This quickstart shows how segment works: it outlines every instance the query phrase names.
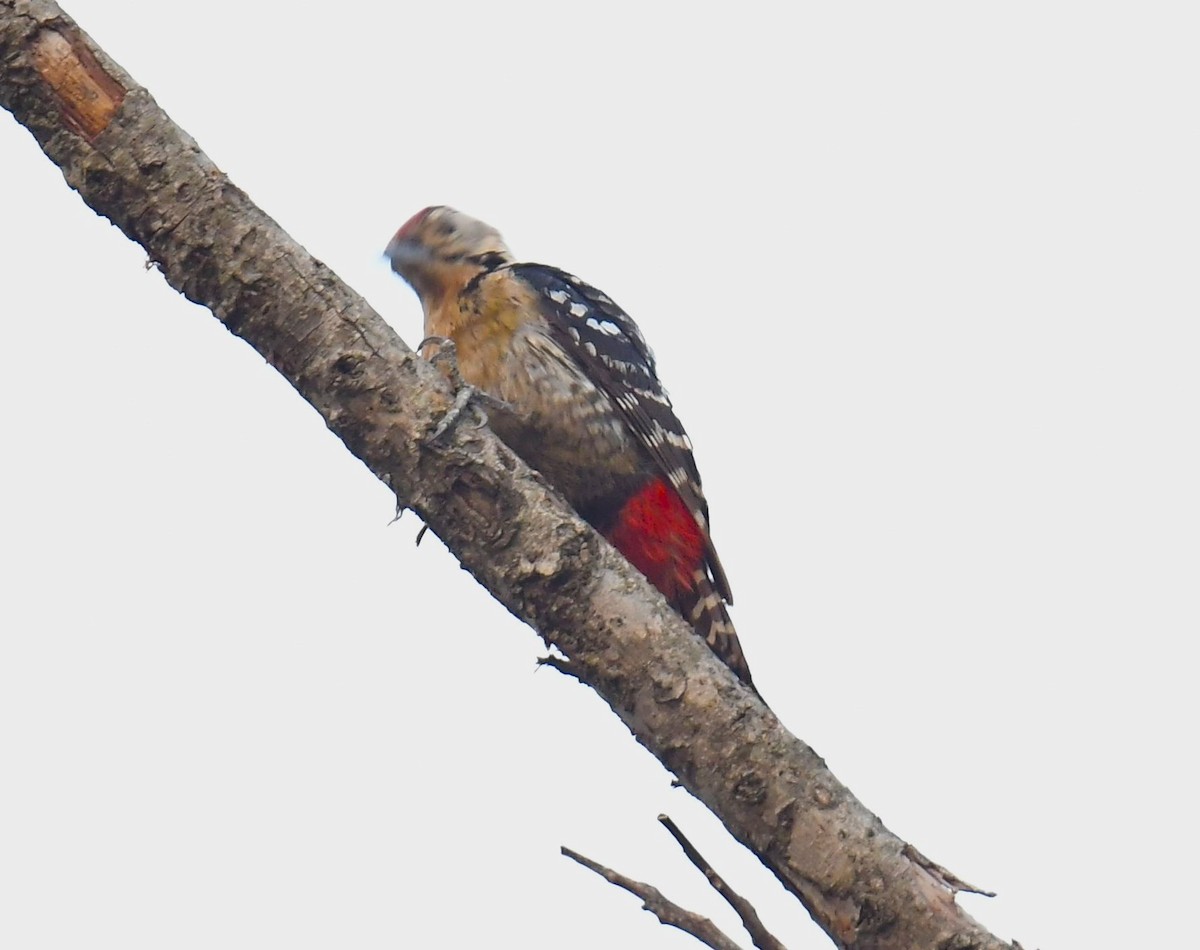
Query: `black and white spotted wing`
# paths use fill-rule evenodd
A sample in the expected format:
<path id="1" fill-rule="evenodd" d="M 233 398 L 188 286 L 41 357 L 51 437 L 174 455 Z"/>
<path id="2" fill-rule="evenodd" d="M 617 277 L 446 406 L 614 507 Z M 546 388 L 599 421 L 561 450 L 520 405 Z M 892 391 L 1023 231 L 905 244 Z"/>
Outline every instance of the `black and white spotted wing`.
<path id="1" fill-rule="evenodd" d="M 674 412 L 669 396 L 657 378 L 654 356 L 634 321 L 604 293 L 562 270 L 541 264 L 514 264 L 510 270 L 538 292 L 555 340 L 614 402 L 655 463 L 693 513 L 706 538 L 707 558 L 717 592 L 728 602 L 732 603 L 729 585 L 710 539 L 707 507 L 689 439 Z"/>

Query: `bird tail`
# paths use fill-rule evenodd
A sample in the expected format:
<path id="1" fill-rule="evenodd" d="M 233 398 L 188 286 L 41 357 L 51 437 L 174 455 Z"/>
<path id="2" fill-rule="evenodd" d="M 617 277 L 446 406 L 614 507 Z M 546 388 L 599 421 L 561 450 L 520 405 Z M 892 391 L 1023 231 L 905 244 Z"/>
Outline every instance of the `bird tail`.
<path id="1" fill-rule="evenodd" d="M 723 599 L 715 589 L 707 571 L 698 567 L 693 574 L 694 583 L 677 595 L 675 606 L 718 657 L 748 686 L 757 693 L 752 681 L 752 677 L 739 640 Z"/>

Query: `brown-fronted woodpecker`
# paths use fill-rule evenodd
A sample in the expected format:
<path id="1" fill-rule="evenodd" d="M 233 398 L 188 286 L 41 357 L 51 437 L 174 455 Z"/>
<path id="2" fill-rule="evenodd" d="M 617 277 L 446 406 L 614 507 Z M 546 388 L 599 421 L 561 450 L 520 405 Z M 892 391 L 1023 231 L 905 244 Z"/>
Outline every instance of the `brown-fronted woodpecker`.
<path id="1" fill-rule="evenodd" d="M 386 248 L 393 269 L 413 287 L 423 304 L 425 337 L 453 340 L 461 378 L 499 402 L 488 414 L 493 431 L 529 465 L 540 472 L 571 506 L 639 569 L 741 680 L 751 686 L 751 675 L 726 608 L 733 596 L 710 536 L 708 509 L 689 440 L 656 373 L 654 357 L 633 320 L 607 296 L 569 273 L 547 265 L 517 262 L 496 229 L 453 209 L 437 205 L 420 211 L 402 226 Z"/>

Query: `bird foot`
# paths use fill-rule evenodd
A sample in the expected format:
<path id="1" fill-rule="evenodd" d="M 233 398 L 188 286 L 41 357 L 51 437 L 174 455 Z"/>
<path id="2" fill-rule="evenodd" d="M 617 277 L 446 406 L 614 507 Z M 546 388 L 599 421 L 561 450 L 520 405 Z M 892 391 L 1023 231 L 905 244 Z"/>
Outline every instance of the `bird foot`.
<path id="1" fill-rule="evenodd" d="M 446 337 L 430 336 L 421 341 L 417 348 L 420 353 L 428 346 L 437 346 L 437 351 L 426 359 L 445 373 L 455 391 L 454 403 L 439 422 L 430 437 L 430 441 L 436 441 L 457 422 L 468 407 L 478 414 L 478 428 L 487 423 L 487 410 L 512 411 L 511 405 L 466 382 L 462 377 L 458 367 L 456 349 L 454 341 Z"/>

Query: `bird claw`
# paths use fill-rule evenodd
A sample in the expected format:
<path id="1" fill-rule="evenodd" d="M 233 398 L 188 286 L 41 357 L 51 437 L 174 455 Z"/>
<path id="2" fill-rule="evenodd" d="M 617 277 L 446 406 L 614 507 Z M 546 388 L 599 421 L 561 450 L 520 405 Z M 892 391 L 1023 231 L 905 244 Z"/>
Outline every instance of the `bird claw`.
<path id="1" fill-rule="evenodd" d="M 464 384 L 456 392 L 454 402 L 450 408 L 438 423 L 430 437 L 430 441 L 436 441 L 457 421 L 465 409 L 469 406 L 476 391 L 474 387 Z"/>
<path id="2" fill-rule="evenodd" d="M 487 423 L 487 409 L 512 411 L 511 405 L 467 383 L 462 377 L 458 367 L 456 349 L 453 339 L 431 335 L 419 343 L 416 351 L 421 352 L 429 345 L 437 345 L 438 351 L 426 359 L 433 365 L 445 364 L 444 370 L 456 392 L 454 402 L 435 428 L 429 441 L 436 441 L 455 424 L 469 406 L 479 414 L 478 428 Z"/>
<path id="3" fill-rule="evenodd" d="M 428 362 L 435 365 L 445 362 L 449 362 L 449 371 L 458 379 L 458 373 L 456 351 L 456 345 L 451 338 L 435 335 L 431 335 L 423 339 L 417 346 L 416 351 L 424 356 L 424 350 L 429 346 L 436 346 L 437 350 L 430 356 L 425 357 Z"/>

